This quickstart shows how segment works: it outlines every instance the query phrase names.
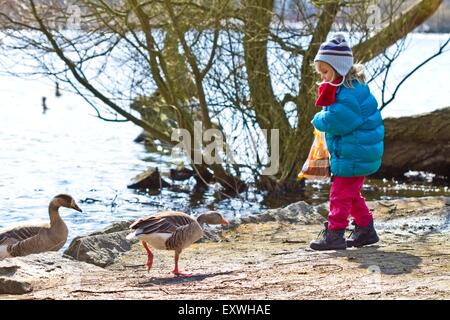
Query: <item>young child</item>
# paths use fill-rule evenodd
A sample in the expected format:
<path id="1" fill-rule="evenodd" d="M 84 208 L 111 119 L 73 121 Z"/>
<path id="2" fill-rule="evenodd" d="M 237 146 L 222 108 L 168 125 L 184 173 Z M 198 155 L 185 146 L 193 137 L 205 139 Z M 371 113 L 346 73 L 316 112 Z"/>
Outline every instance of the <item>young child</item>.
<path id="1" fill-rule="evenodd" d="M 330 166 L 332 177 L 332 183 L 330 193 L 330 212 L 322 238 L 311 242 L 310 247 L 315 250 L 330 250 L 345 249 L 353 246 L 358 247 L 375 243 L 379 240 L 373 224 L 373 218 L 360 192 L 366 176 L 374 173 L 380 168 L 383 151 L 384 128 L 377 102 L 365 82 L 365 77 L 361 65 L 353 65 L 352 51 L 342 34 L 337 34 L 329 41 L 322 44 L 314 61 L 316 69 L 323 81 L 319 88 L 319 97 L 315 104 L 325 107 L 314 116 L 312 123 L 316 129 L 326 133 L 326 140 L 330 155 Z M 350 238 L 345 239 L 344 234 L 351 214 L 355 228 Z"/>

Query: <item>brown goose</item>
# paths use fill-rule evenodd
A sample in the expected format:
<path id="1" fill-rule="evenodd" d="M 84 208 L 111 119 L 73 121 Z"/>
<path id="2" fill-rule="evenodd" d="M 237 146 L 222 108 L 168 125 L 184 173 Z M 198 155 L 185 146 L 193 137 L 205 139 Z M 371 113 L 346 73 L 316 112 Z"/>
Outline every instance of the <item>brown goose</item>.
<path id="1" fill-rule="evenodd" d="M 63 247 L 67 239 L 68 234 L 68 230 L 66 225 L 60 216 L 58 210 L 61 206 L 73 209 L 82 212 L 72 197 L 66 194 L 60 194 L 53 198 L 49 205 L 49 209 L 50 223 L 46 223 L 22 225 L 6 230 L 0 231 L 0 260 L 5 258 L 12 257 L 21 256 L 48 251 L 56 251 Z"/>
<path id="2" fill-rule="evenodd" d="M 142 243 L 148 255 L 147 264 L 147 270 L 150 271 L 153 261 L 153 254 L 147 245 L 148 242 L 154 249 L 167 250 L 175 250 L 175 266 L 172 271 L 175 275 L 186 276 L 191 276 L 191 274 L 182 272 L 178 269 L 178 262 L 181 251 L 200 239 L 203 235 L 203 224 L 228 224 L 228 221 L 223 218 L 218 212 L 210 211 L 202 214 L 196 219 L 182 212 L 170 211 L 164 211 L 152 216 L 147 216 L 137 220 L 129 227 L 135 230 L 126 237 L 129 239 L 138 238 Z"/>

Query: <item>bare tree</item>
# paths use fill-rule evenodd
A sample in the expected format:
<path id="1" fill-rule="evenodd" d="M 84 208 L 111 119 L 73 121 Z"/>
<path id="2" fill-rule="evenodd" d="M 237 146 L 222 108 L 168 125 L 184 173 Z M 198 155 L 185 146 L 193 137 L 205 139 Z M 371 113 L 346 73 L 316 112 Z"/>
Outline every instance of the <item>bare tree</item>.
<path id="1" fill-rule="evenodd" d="M 299 0 L 281 3 L 281 9 L 274 6 L 274 0 L 204 0 L 74 0 L 70 2 L 29 0 L 12 7 L 10 1 L 3 1 L 0 11 L 2 34 L 2 63 L 5 69 L 17 56 L 31 64 L 27 72 L 43 74 L 68 83 L 95 109 L 99 118 L 110 121 L 130 121 L 143 128 L 155 142 L 170 147 L 175 145 L 171 134 L 177 129 L 186 129 L 191 135 L 189 154 L 192 166 L 206 184 L 213 178 L 227 189 L 238 195 L 253 179 L 261 188 L 271 191 L 285 191 L 295 189 L 302 183 L 295 179 L 309 150 L 312 130 L 310 121 L 316 111 L 314 107 L 317 80 L 312 63 L 321 44 L 334 29 L 348 31 L 354 46 L 355 60 L 365 63 L 379 57 L 437 10 L 442 0 L 422 0 L 408 6 L 402 1 L 391 0 L 379 3 L 380 15 L 375 28 L 369 24 L 371 1 L 343 1 L 331 0 L 310 2 Z M 197 120 L 201 122 L 201 130 L 214 129 L 226 136 L 225 145 L 235 154 L 214 152 L 223 163 L 195 163 L 192 159 L 208 150 L 208 141 L 202 141 L 198 149 L 194 140 Z M 272 147 L 279 149 L 279 171 L 271 175 L 263 175 L 263 170 L 269 166 L 269 155 L 276 151 Z M 374 74 L 382 72 L 387 64 L 382 62 L 373 69 Z M 278 130 L 279 144 L 271 144 L 274 129 Z M 289 6 L 289 15 L 282 8 Z"/>

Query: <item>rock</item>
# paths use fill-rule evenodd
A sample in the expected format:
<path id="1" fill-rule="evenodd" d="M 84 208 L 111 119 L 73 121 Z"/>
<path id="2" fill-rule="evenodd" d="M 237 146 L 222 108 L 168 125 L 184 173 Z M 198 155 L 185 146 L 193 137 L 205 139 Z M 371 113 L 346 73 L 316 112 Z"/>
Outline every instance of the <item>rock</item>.
<path id="1" fill-rule="evenodd" d="M 149 169 L 136 176 L 132 179 L 132 183 L 127 186 L 128 188 L 135 189 L 160 189 L 166 187 L 170 187 L 170 184 L 161 178 L 158 168 L 149 168 Z"/>
<path id="2" fill-rule="evenodd" d="M 85 274 L 91 274 L 97 271 L 102 271 L 103 269 L 97 267 L 83 262 L 75 261 L 70 258 L 62 257 L 60 253 L 56 252 L 47 252 L 36 254 L 20 257 L 8 258 L 0 261 L 0 294 L 24 294 L 32 291 L 35 285 L 42 282 L 55 281 L 60 288 L 66 285 L 70 286 L 80 282 L 80 278 Z"/>
<path id="3" fill-rule="evenodd" d="M 329 202 L 325 202 L 327 203 L 323 203 L 314 207 L 313 210 L 314 210 L 321 216 L 326 219 L 328 219 L 329 211 Z"/>
<path id="4" fill-rule="evenodd" d="M 284 214 L 280 217 L 279 221 L 286 221 L 294 223 L 303 223 L 308 224 L 314 222 L 316 222 L 319 217 L 314 211 L 314 207 L 310 205 L 303 201 L 293 203 L 284 208 Z"/>
<path id="5" fill-rule="evenodd" d="M 242 218 L 240 222 L 243 223 L 262 223 L 266 222 L 275 221 L 293 223 L 301 223 L 305 224 L 316 223 L 320 222 L 324 220 L 315 207 L 310 205 L 303 201 L 298 201 L 300 202 L 293 203 L 289 205 L 284 208 L 272 209 L 267 210 L 259 215 L 254 215 Z"/>
<path id="6" fill-rule="evenodd" d="M 212 227 L 214 228 L 205 226 L 203 232 L 203 236 L 200 240 L 196 241 L 199 243 L 212 242 L 219 242 L 223 240 L 221 236 L 222 228 Z"/>
<path id="7" fill-rule="evenodd" d="M 195 171 L 187 168 L 183 168 L 177 169 L 179 168 L 175 169 L 170 169 L 170 177 L 172 180 L 179 181 L 184 181 L 189 179 L 193 176 L 195 175 Z"/>
<path id="8" fill-rule="evenodd" d="M 29 282 L 10 279 L 2 277 L 0 277 L 0 294 L 23 294 L 31 292 L 33 289 L 32 285 Z"/>
<path id="9" fill-rule="evenodd" d="M 239 222 L 236 226 L 240 223 L 261 223 L 273 221 L 277 221 L 276 220 L 275 216 L 273 212 L 279 209 L 271 209 L 273 210 L 268 210 L 258 215 L 252 215 L 245 217 L 241 218 Z"/>
<path id="10" fill-rule="evenodd" d="M 129 226 L 135 221 L 133 220 L 129 220 L 131 221 L 121 221 L 112 223 L 111 225 L 100 231 L 89 234 L 89 236 L 91 236 L 103 234 L 107 234 L 117 232 L 125 231 L 129 230 Z"/>
<path id="11" fill-rule="evenodd" d="M 385 201 L 387 200 L 371 201 L 367 202 L 368 207 L 374 214 L 377 221 L 396 218 L 406 215 L 409 217 L 416 216 L 440 215 L 444 214 L 443 208 L 449 205 L 450 201 L 450 197 L 423 197 L 421 198 L 407 198 Z M 329 201 L 315 206 L 308 205 L 305 201 L 301 201 L 288 205 L 287 207 L 275 209 L 270 209 L 263 212 L 261 214 L 244 217 L 233 222 L 223 229 L 236 229 L 240 224 L 253 223 L 262 223 L 274 221 L 301 224 L 306 224 L 321 223 L 328 219 L 329 211 Z"/>
<path id="12" fill-rule="evenodd" d="M 446 214 L 445 208 L 450 204 L 450 197 L 423 197 L 421 198 L 406 198 L 391 200 L 368 201 L 367 204 L 369 208 L 374 214 L 376 221 L 388 220 L 405 216 L 409 217 L 420 216 L 426 217 L 441 216 Z M 236 229 L 241 224 L 274 222 L 274 221 L 298 224 L 313 224 L 318 223 L 320 224 L 328 219 L 329 211 L 329 201 L 315 206 L 308 205 L 305 201 L 300 201 L 289 205 L 283 208 L 273 209 L 266 210 L 260 214 L 248 216 L 232 221 L 229 226 L 222 229 Z M 442 225 L 439 229 L 443 229 Z"/>
<path id="13" fill-rule="evenodd" d="M 119 231 L 121 232 L 116 232 L 75 238 L 65 252 L 66 255 L 70 256 L 79 261 L 83 261 L 97 266 L 104 267 L 111 265 L 120 254 L 131 249 L 131 242 L 125 238 L 129 233 L 129 231 Z"/>
<path id="14" fill-rule="evenodd" d="M 16 273 L 19 268 L 18 266 L 12 265 L 11 266 L 5 265 L 0 265 L 0 276 L 12 276 Z"/>

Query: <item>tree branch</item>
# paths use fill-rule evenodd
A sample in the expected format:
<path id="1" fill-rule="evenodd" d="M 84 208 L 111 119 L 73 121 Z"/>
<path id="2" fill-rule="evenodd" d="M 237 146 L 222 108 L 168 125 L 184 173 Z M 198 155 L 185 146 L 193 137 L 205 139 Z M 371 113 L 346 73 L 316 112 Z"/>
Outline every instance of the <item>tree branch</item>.
<path id="1" fill-rule="evenodd" d="M 124 110 L 109 99 L 100 92 L 93 86 L 90 83 L 86 78 L 79 73 L 73 61 L 67 58 L 48 29 L 45 26 L 37 11 L 34 0 L 29 0 L 32 10 L 32 14 L 38 23 L 40 31 L 45 35 L 57 55 L 67 66 L 77 81 L 88 90 L 94 94 L 94 96 L 110 107 L 112 109 L 122 116 L 143 128 L 157 138 L 167 143 L 172 143 L 171 138 L 163 133 L 155 129 L 144 121 L 140 120 Z"/>
<path id="2" fill-rule="evenodd" d="M 440 48 L 437 52 L 425 60 L 420 64 L 418 65 L 413 69 L 399 82 L 390 99 L 386 102 L 380 107 L 380 111 L 384 109 L 387 105 L 393 101 L 401 85 L 411 76 L 419 69 L 427 63 L 444 52 L 444 48 L 450 43 L 450 39 L 449 37 L 446 41 Z"/>
<path id="3" fill-rule="evenodd" d="M 202 81 L 202 74 L 199 68 L 196 58 L 191 49 L 184 38 L 184 34 L 179 25 L 172 6 L 171 0 L 164 0 L 172 24 L 185 53 L 188 61 L 193 73 L 197 90 L 197 94 L 199 99 L 201 113 L 202 115 L 203 124 L 206 129 L 210 129 L 212 126 L 210 117 L 208 111 L 207 103 Z"/>
<path id="4" fill-rule="evenodd" d="M 429 18 L 438 9 L 442 2 L 442 0 L 421 0 L 401 14 L 390 24 L 375 35 L 367 40 L 353 47 L 353 54 L 356 61 L 363 63 L 369 61 L 379 55 L 387 48 L 396 43 L 400 39 L 404 37 Z"/>

